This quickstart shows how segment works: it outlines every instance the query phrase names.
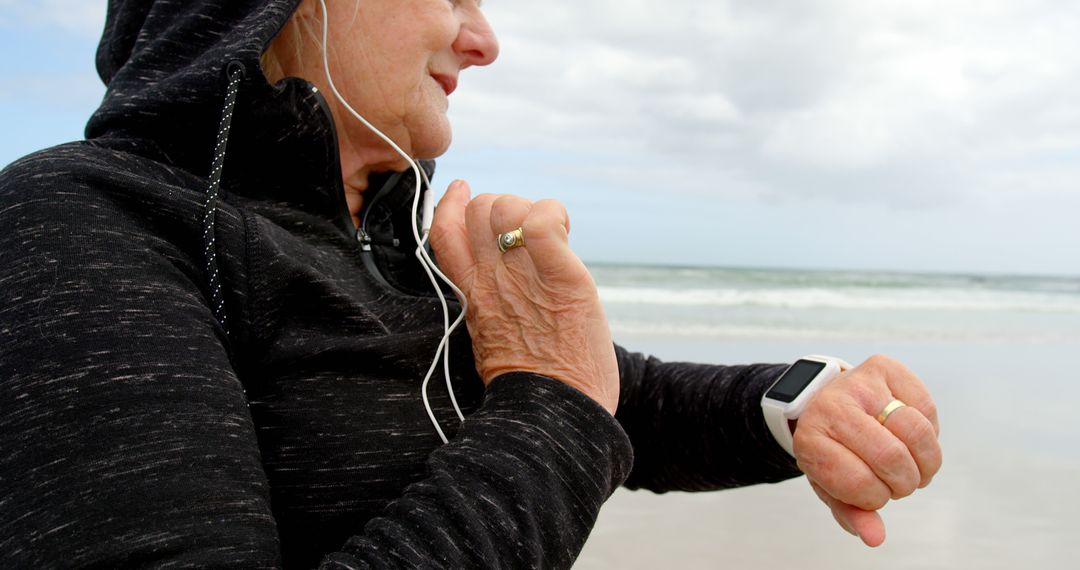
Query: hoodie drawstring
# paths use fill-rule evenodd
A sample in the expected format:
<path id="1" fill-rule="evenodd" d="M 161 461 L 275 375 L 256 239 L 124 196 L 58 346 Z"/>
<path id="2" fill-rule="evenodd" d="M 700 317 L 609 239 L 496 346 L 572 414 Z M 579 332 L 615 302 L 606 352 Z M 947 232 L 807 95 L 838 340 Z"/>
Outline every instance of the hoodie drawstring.
<path id="1" fill-rule="evenodd" d="M 228 138 L 240 83 L 245 74 L 243 64 L 237 61 L 228 63 L 227 70 L 228 84 L 225 103 L 215 146 L 213 166 L 210 175 L 210 183 L 204 208 L 203 233 L 204 252 L 209 280 L 212 309 L 217 320 L 228 336 L 227 317 L 218 273 L 215 232 L 215 220 L 219 190 Z"/>

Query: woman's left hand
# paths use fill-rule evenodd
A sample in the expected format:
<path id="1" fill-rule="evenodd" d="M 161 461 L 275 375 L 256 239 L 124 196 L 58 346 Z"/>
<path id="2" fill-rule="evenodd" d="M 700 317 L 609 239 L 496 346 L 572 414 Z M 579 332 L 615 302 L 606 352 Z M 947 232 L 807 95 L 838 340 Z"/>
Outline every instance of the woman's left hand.
<path id="1" fill-rule="evenodd" d="M 884 541 L 885 529 L 878 511 L 891 499 L 900 499 L 929 484 L 942 465 L 942 452 L 938 441 L 939 427 L 935 403 L 921 381 L 902 364 L 887 357 L 875 356 L 858 366 L 824 388 L 815 396 L 799 419 L 794 433 L 793 448 L 799 467 L 807 476 L 815 492 L 830 508 L 838 523 L 847 530 L 857 535 L 869 546 L 878 546 Z M 908 405 L 894 411 L 882 425 L 876 417 L 895 398 Z"/>
<path id="2" fill-rule="evenodd" d="M 584 263 L 570 249 L 568 239 L 570 224 L 565 208 L 554 200 L 531 201 L 511 195 L 481 195 L 471 199 L 468 185 L 461 180 L 451 184 L 436 210 L 430 241 L 447 276 L 457 284 L 468 301 L 466 319 L 478 372 L 485 385 L 507 372 L 528 372 L 552 378 L 584 393 L 613 415 L 619 402 L 619 371 L 613 342 L 596 286 Z M 521 230 L 523 239 L 519 246 L 501 252 L 497 239 L 516 228 Z"/>

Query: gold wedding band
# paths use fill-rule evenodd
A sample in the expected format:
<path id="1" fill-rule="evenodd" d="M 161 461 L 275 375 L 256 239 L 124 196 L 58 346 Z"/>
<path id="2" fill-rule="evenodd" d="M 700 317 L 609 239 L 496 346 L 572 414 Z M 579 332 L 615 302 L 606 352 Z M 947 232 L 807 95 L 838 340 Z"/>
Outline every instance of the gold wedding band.
<path id="1" fill-rule="evenodd" d="M 500 252 L 504 253 L 512 249 L 525 246 L 525 240 L 522 227 L 520 227 L 509 232 L 499 234 L 497 241 Z"/>
<path id="2" fill-rule="evenodd" d="M 892 413 L 901 408 L 907 405 L 898 399 L 893 399 L 890 403 L 885 406 L 881 413 L 877 415 L 877 421 L 883 425 L 884 425 L 887 419 Z"/>

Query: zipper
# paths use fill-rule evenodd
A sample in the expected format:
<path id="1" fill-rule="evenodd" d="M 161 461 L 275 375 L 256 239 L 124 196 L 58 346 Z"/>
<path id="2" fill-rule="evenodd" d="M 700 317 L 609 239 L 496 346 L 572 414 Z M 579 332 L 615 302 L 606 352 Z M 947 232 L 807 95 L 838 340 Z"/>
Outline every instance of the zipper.
<path id="1" fill-rule="evenodd" d="M 372 250 L 371 245 L 396 247 L 400 247 L 400 240 L 396 238 L 389 241 L 385 240 L 375 240 L 365 231 L 363 222 L 362 220 L 361 227 L 356 229 L 356 240 L 360 243 L 361 251 L 369 252 Z"/>
<path id="2" fill-rule="evenodd" d="M 355 228 L 355 238 L 360 246 L 360 250 L 364 252 L 372 252 L 372 246 L 387 246 L 396 248 L 400 246 L 401 240 L 397 238 L 389 240 L 375 240 L 366 230 L 368 214 L 386 191 L 395 186 L 402 173 L 397 173 L 392 178 L 382 185 L 369 202 L 364 204 L 360 226 Z M 308 87 L 314 95 L 319 108 L 328 119 L 333 135 L 335 149 L 338 143 L 336 129 L 327 101 L 318 88 L 309 82 Z M 344 195 L 344 189 L 342 183 L 338 177 L 333 177 L 333 184 L 340 195 Z M 335 172 L 340 171 L 340 159 L 335 155 L 332 159 L 332 167 Z M 346 211 L 344 216 L 349 220 L 351 226 L 351 216 Z"/>
<path id="3" fill-rule="evenodd" d="M 390 239 L 374 239 L 367 229 L 368 217 L 378 202 L 396 188 L 407 171 L 393 173 L 371 197 L 371 201 L 365 200 L 361 216 L 359 227 L 354 224 L 346 206 L 341 214 L 344 227 L 354 229 L 354 238 L 359 245 L 360 257 L 369 274 L 385 287 L 396 292 L 415 296 L 416 293 L 409 292 L 392 285 L 377 265 L 373 251 L 373 246 L 400 248 L 402 244 L 401 239 L 394 237 Z M 319 108 L 329 122 L 335 150 L 338 144 L 336 128 L 328 103 L 320 90 L 313 84 L 308 81 L 308 87 L 313 94 Z M 331 177 L 331 183 L 340 196 L 344 196 L 343 183 L 339 175 Z M 335 151 L 331 159 L 333 172 L 340 172 L 340 158 Z M 440 291 L 448 301 L 457 302 L 457 298 L 452 293 Z M 416 192 L 422 191 L 422 182 L 418 181 Z"/>
<path id="4" fill-rule="evenodd" d="M 339 146 L 337 130 L 329 104 L 317 86 L 310 82 L 305 81 L 307 87 L 313 95 L 318 109 L 323 115 L 328 124 L 329 129 L 331 133 L 334 152 L 330 153 L 330 170 L 337 175 L 330 176 L 330 182 L 336 194 L 344 201 L 345 192 L 340 173 L 341 168 L 340 159 L 337 153 Z M 355 228 L 346 203 L 339 214 L 341 223 L 347 233 L 349 228 Z M 356 237 L 360 238 L 357 232 Z"/>

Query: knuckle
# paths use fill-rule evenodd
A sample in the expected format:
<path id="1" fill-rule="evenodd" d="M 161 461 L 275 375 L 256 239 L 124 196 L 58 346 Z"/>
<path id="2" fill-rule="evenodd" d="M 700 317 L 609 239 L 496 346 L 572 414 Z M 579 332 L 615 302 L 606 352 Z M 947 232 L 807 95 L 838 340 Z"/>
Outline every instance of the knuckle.
<path id="1" fill-rule="evenodd" d="M 492 208 L 502 210 L 515 208 L 529 204 L 527 200 L 519 196 L 508 194 L 502 194 L 504 195 L 499 195 L 492 201 Z"/>
<path id="2" fill-rule="evenodd" d="M 906 476 L 902 477 L 891 486 L 893 492 L 891 496 L 892 499 L 900 499 L 911 495 L 917 490 L 921 480 L 917 472 L 911 472 Z"/>
<path id="3" fill-rule="evenodd" d="M 922 411 L 924 416 L 931 422 L 938 417 L 938 409 L 936 404 L 932 399 L 928 398 L 917 407 Z"/>
<path id="4" fill-rule="evenodd" d="M 867 511 L 876 511 L 886 506 L 891 499 L 890 495 L 885 488 L 869 493 L 862 503 L 855 506 Z"/>
<path id="5" fill-rule="evenodd" d="M 552 221 L 560 221 L 568 219 L 568 215 L 567 210 L 563 204 L 559 201 L 554 199 L 545 199 L 536 203 L 532 212 L 536 217 Z"/>
<path id="6" fill-rule="evenodd" d="M 930 485 L 935 476 L 937 471 L 933 470 L 927 469 L 927 471 L 920 474 L 920 479 L 917 486 L 919 489 L 924 488 Z"/>
<path id="7" fill-rule="evenodd" d="M 856 497 L 863 496 L 869 493 L 879 484 L 879 480 L 870 470 L 861 469 L 847 476 L 842 483 L 841 488 L 846 494 Z"/>
<path id="8" fill-rule="evenodd" d="M 881 403 L 882 398 L 874 388 L 866 382 L 852 381 L 846 384 L 846 390 L 848 397 L 855 401 L 862 412 L 867 413 L 876 407 L 885 404 Z"/>
<path id="9" fill-rule="evenodd" d="M 480 194 L 468 202 L 466 206 L 466 214 L 473 214 L 484 211 L 485 209 L 489 209 L 496 198 L 496 196 L 492 194 Z"/>
<path id="10" fill-rule="evenodd" d="M 528 214 L 529 202 L 522 198 L 511 195 L 501 195 L 494 200 L 491 204 L 491 216 L 493 221 L 497 221 L 509 225 L 514 225 Z"/>
<path id="11" fill-rule="evenodd" d="M 538 200 L 537 204 L 542 206 L 546 208 L 551 208 L 557 210 L 565 210 L 564 204 L 560 200 L 549 198 Z"/>
<path id="12" fill-rule="evenodd" d="M 850 485 L 846 492 L 851 500 L 843 501 L 865 510 L 872 511 L 882 508 L 891 499 L 888 487 L 883 484 L 872 473 L 864 472 L 852 478 Z"/>
<path id="13" fill-rule="evenodd" d="M 532 237 L 536 237 L 537 235 L 545 230 L 545 224 L 538 219 L 536 215 L 532 214 L 524 220 L 521 226 L 527 238 Z"/>
<path id="14" fill-rule="evenodd" d="M 890 370 L 895 365 L 895 361 L 889 356 L 881 354 L 875 354 L 868 358 L 858 367 L 869 374 L 883 378 L 887 376 Z"/>
<path id="15" fill-rule="evenodd" d="M 561 226 L 554 217 L 546 216 L 540 212 L 536 214 L 531 214 L 522 224 L 523 231 L 528 235 L 535 235 L 548 234 L 554 231 Z"/>
<path id="16" fill-rule="evenodd" d="M 906 447 L 897 440 L 893 439 L 888 443 L 881 447 L 873 458 L 874 465 L 891 470 L 895 470 L 898 465 L 903 462 L 907 453 Z"/>
<path id="17" fill-rule="evenodd" d="M 796 453 L 796 462 L 798 467 L 802 472 L 813 475 L 813 478 L 821 481 L 827 484 L 835 482 L 838 478 L 832 462 L 828 461 L 814 444 L 814 437 L 804 431 L 802 426 L 795 432 L 793 448 Z"/>
<path id="18" fill-rule="evenodd" d="M 887 367 L 891 360 L 887 355 L 881 354 L 874 354 L 867 359 L 865 363 L 870 366 L 880 368 Z"/>
<path id="19" fill-rule="evenodd" d="M 943 456 L 941 448 L 935 443 L 926 454 L 924 458 L 925 467 L 921 475 L 920 487 L 927 485 L 940 469 L 943 463 Z"/>
<path id="20" fill-rule="evenodd" d="M 910 442 L 914 445 L 925 445 L 937 439 L 933 426 L 927 418 L 919 417 L 915 414 L 910 415 L 917 419 L 911 426 L 904 435 L 904 439 Z"/>
<path id="21" fill-rule="evenodd" d="M 875 460 L 875 464 L 879 470 L 885 474 L 892 492 L 892 498 L 900 498 L 910 495 L 917 489 L 920 479 L 917 467 L 913 464 L 906 446 L 899 441 L 894 439 L 889 444 L 882 448 Z"/>
<path id="22" fill-rule="evenodd" d="M 892 372 L 894 373 L 898 370 L 905 370 L 905 368 L 895 359 L 887 355 L 881 354 L 875 354 L 866 360 L 864 364 L 871 370 L 879 375 L 885 376 Z"/>
<path id="23" fill-rule="evenodd" d="M 489 193 L 478 194 L 472 201 L 471 199 L 470 204 L 481 205 L 489 205 L 499 198 L 499 195 Z"/>

